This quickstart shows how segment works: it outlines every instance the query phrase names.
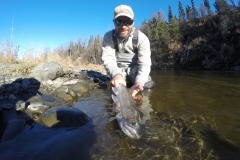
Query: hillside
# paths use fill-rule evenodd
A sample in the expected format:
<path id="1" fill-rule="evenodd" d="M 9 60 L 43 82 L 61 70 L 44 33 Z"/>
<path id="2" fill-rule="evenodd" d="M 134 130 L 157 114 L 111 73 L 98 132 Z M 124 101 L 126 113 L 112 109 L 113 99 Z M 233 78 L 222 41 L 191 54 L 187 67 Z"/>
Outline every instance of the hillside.
<path id="1" fill-rule="evenodd" d="M 168 44 L 168 51 L 164 53 L 159 55 L 155 54 L 152 55 L 153 67 L 163 69 L 196 69 L 219 70 L 240 70 L 240 10 L 235 10 L 226 15 L 221 15 L 217 14 L 196 19 L 186 22 L 179 27 L 183 36 L 180 42 L 173 41 Z"/>

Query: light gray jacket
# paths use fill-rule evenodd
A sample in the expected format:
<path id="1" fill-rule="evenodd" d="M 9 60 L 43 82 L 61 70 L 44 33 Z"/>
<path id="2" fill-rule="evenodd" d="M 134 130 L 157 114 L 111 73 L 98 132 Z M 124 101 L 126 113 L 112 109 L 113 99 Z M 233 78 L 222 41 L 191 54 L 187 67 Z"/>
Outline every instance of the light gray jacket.
<path id="1" fill-rule="evenodd" d="M 128 38 L 122 40 L 118 38 L 117 37 L 118 48 L 120 53 L 123 52 L 121 57 L 118 56 L 119 53 L 115 53 L 115 48 L 112 36 L 112 30 L 111 30 L 104 34 L 102 49 L 102 60 L 104 64 L 104 66 L 108 73 L 113 77 L 118 74 L 121 74 L 125 78 L 126 73 L 122 73 L 125 71 L 121 68 L 124 66 L 131 69 L 132 67 L 136 68 L 137 66 L 137 73 L 134 84 L 139 82 L 143 85 L 145 84 L 144 83 L 148 81 L 148 77 L 150 73 L 151 67 L 151 57 L 150 44 L 149 40 L 145 34 L 140 31 L 139 30 L 138 37 L 138 43 L 137 45 L 138 53 L 133 53 L 133 48 L 132 41 L 134 28 L 133 28 L 131 33 Z M 132 65 L 133 57 L 137 57 L 135 67 L 133 66 Z M 123 60 L 122 61 L 123 56 L 127 58 Z M 116 36 L 117 38 L 116 32 L 114 36 Z"/>

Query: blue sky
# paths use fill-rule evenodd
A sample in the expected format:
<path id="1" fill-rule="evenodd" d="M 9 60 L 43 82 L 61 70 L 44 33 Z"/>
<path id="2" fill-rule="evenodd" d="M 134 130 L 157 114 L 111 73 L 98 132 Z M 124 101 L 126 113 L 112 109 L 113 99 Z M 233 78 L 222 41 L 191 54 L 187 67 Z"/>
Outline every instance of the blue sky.
<path id="1" fill-rule="evenodd" d="M 148 20 L 151 16 L 153 12 L 158 12 L 160 9 L 164 11 L 166 18 L 168 14 L 168 6 L 170 5 L 174 14 L 178 17 L 178 0 L 0 0 L 0 45 L 7 40 L 11 41 L 11 33 L 13 33 L 12 39 L 15 45 L 20 45 L 21 53 L 32 46 L 36 52 L 40 46 L 46 47 L 53 49 L 63 44 L 67 44 L 70 40 L 77 41 L 79 37 L 83 40 L 88 39 L 91 35 L 95 36 L 99 35 L 103 36 L 105 32 L 113 28 L 114 27 L 112 22 L 113 16 L 113 11 L 115 7 L 121 4 L 125 4 L 131 6 L 135 15 L 135 26 L 140 26 L 144 19 Z M 180 0 L 185 8 L 187 4 L 191 6 L 191 0 Z M 196 8 L 199 8 L 203 0 L 194 0 Z M 211 6 L 216 0 L 209 0 Z M 215 8 L 212 6 L 211 8 L 214 12 Z M 239 0 L 235 0 L 236 5 Z"/>

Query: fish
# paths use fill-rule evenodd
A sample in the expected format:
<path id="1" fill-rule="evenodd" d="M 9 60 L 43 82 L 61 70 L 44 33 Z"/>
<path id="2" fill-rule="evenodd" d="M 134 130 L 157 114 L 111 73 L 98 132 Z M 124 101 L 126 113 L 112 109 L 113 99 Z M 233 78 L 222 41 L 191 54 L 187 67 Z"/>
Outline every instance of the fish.
<path id="1" fill-rule="evenodd" d="M 111 95 L 114 102 L 114 110 L 116 113 L 116 118 L 121 129 L 128 137 L 135 139 L 140 139 L 142 136 L 145 126 L 146 125 L 141 123 L 141 122 L 143 118 L 143 113 L 138 109 L 134 100 L 128 89 L 125 85 L 121 84 L 120 83 L 118 87 L 112 87 L 112 91 L 113 91 L 112 95 Z"/>

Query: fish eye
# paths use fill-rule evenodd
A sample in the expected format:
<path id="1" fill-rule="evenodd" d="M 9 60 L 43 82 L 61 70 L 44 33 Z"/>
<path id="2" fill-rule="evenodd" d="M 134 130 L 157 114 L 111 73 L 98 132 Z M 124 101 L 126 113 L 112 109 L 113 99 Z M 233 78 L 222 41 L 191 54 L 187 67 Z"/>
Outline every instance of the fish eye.
<path id="1" fill-rule="evenodd" d="M 133 124 L 135 127 L 136 123 L 137 122 L 132 122 L 132 126 Z"/>

